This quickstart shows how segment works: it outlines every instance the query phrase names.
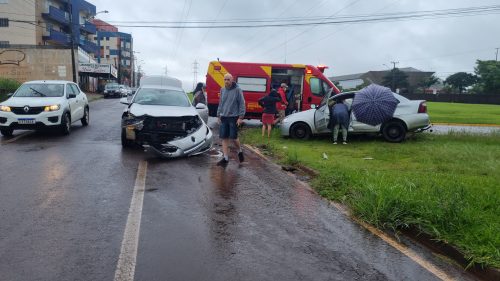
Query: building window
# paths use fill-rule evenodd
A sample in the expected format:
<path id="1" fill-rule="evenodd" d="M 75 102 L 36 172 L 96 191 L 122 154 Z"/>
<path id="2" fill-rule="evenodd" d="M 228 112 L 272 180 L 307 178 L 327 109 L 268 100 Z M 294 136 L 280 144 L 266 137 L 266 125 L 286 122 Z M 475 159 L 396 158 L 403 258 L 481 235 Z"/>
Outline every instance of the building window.
<path id="1" fill-rule="evenodd" d="M 95 35 L 94 40 L 97 41 L 97 36 L 96 37 Z"/>
<path id="2" fill-rule="evenodd" d="M 265 78 L 251 77 L 237 77 L 237 82 L 240 87 L 243 91 L 260 92 L 266 92 L 267 86 L 267 79 Z"/>
<path id="3" fill-rule="evenodd" d="M 10 47 L 8 46 L 10 45 L 9 41 L 0 41 L 0 48 Z"/>
<path id="4" fill-rule="evenodd" d="M 0 27 L 9 27 L 9 19 L 7 18 L 0 18 Z"/>
<path id="5" fill-rule="evenodd" d="M 106 46 L 106 49 L 109 50 L 111 48 L 108 46 Z"/>
<path id="6" fill-rule="evenodd" d="M 106 58 L 109 59 L 110 57 L 110 55 L 106 55 Z"/>
<path id="7" fill-rule="evenodd" d="M 110 40 L 109 37 L 106 37 L 106 41 L 109 41 Z"/>

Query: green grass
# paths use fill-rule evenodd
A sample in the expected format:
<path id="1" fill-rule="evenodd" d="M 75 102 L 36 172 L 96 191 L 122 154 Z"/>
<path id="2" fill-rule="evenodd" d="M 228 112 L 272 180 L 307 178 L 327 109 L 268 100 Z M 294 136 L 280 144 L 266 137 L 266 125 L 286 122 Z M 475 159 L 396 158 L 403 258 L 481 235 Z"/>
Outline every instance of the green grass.
<path id="1" fill-rule="evenodd" d="M 467 104 L 453 103 L 427 102 L 428 106 L 428 110 L 432 123 L 451 123 L 474 124 L 487 124 L 500 125 L 500 105 Z"/>
<path id="2" fill-rule="evenodd" d="M 409 227 L 414 227 L 435 237 L 458 247 L 471 262 L 500 268 L 500 134 L 477 136 L 460 134 L 438 135 L 419 135 L 400 144 L 385 143 L 382 139 L 370 137 L 353 137 L 348 145 L 333 145 L 327 138 L 302 141 L 280 138 L 278 130 L 274 130 L 268 152 L 274 154 L 282 163 L 293 164 L 300 163 L 319 171 L 320 175 L 311 182 L 313 186 L 321 196 L 347 204 L 359 218 L 382 229 L 396 230 Z M 260 129 L 248 129 L 243 132 L 242 139 L 244 143 L 256 145 L 261 143 Z M 323 153 L 328 154 L 328 159 L 323 159 Z"/>
<path id="3" fill-rule="evenodd" d="M 0 94 L 0 102 L 2 102 L 7 99 L 7 95 L 5 94 Z"/>

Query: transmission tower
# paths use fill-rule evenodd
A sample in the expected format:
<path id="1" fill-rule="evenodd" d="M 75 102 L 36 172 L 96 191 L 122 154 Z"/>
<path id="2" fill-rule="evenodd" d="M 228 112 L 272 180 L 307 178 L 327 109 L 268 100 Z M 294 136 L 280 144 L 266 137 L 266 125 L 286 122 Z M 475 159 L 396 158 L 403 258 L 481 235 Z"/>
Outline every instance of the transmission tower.
<path id="1" fill-rule="evenodd" d="M 198 81 L 197 82 L 198 68 L 199 63 L 195 60 L 193 64 L 193 89 L 195 88 Z"/>

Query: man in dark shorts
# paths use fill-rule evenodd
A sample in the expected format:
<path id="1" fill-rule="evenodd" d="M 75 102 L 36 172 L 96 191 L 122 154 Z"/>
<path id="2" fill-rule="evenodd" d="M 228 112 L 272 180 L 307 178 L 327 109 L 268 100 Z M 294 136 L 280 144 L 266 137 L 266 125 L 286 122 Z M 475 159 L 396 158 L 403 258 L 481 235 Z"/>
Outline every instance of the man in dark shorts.
<path id="1" fill-rule="evenodd" d="M 238 158 L 240 163 L 244 161 L 244 157 L 238 137 L 238 126 L 242 124 L 245 113 L 245 102 L 242 90 L 233 80 L 232 75 L 228 73 L 224 77 L 224 81 L 225 87 L 222 88 L 220 92 L 220 99 L 217 112 L 218 120 L 220 125 L 219 136 L 222 141 L 223 153 L 223 158 L 216 164 L 222 166 L 227 166 L 229 160 L 228 156 L 229 152 L 229 140 L 231 140 L 238 150 Z"/>

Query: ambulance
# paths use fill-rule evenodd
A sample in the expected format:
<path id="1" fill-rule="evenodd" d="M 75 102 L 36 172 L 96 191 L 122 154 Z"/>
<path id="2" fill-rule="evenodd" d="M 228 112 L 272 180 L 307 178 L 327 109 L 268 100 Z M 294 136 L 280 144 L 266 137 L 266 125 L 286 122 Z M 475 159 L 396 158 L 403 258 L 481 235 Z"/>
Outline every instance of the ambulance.
<path id="1" fill-rule="evenodd" d="M 263 108 L 259 107 L 258 100 L 269 93 L 272 88 L 278 90 L 282 82 L 288 84 L 287 100 L 289 104 L 287 110 L 287 114 L 310 109 L 319 104 L 324 96 L 331 88 L 336 94 L 341 92 L 323 73 L 327 67 L 298 64 L 281 64 L 259 63 L 232 62 L 214 61 L 209 63 L 206 79 L 207 102 L 210 116 L 216 117 L 219 101 L 221 88 L 224 87 L 224 75 L 227 73 L 233 74 L 234 80 L 243 91 L 246 104 L 246 119 L 260 119 L 261 117 Z"/>

